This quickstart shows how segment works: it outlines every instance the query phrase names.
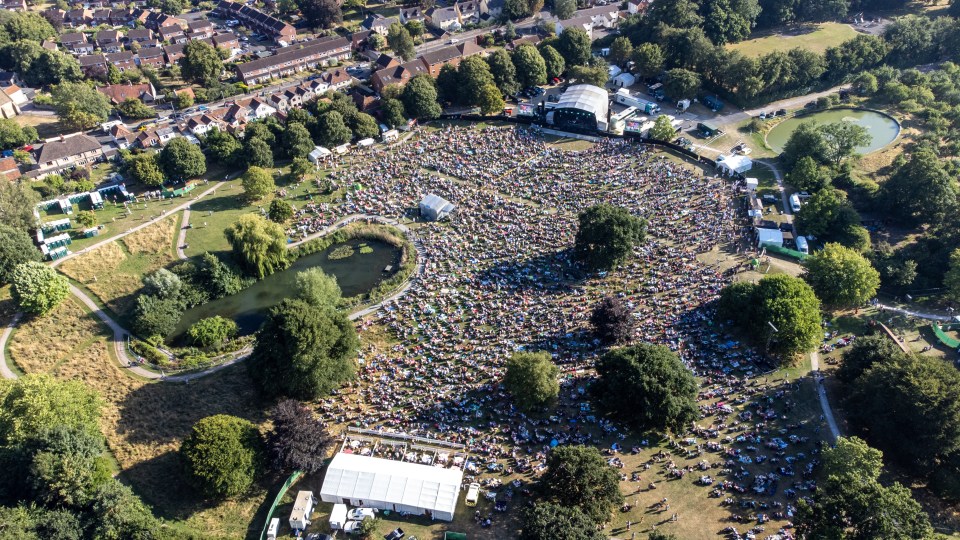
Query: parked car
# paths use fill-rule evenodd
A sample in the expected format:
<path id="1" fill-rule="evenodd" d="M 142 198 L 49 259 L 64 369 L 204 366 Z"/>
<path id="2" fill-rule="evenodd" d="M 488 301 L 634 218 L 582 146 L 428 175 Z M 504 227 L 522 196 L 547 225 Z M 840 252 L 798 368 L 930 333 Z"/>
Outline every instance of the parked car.
<path id="1" fill-rule="evenodd" d="M 307 540 L 334 540 L 334 537 L 326 534 L 318 533 L 313 533 L 307 536 Z"/>
<path id="2" fill-rule="evenodd" d="M 386 535 L 384 535 L 384 540 L 400 540 L 404 538 L 405 534 L 401 528 L 398 528 Z"/>
<path id="3" fill-rule="evenodd" d="M 360 532 L 362 523 L 361 521 L 349 521 L 345 523 L 342 529 L 345 534 L 350 535 L 358 534 Z"/>
<path id="4" fill-rule="evenodd" d="M 347 517 L 348 520 L 362 521 L 369 518 L 371 519 L 376 517 L 377 509 L 373 508 L 366 508 L 362 507 L 360 508 L 356 508 L 348 512 Z"/>
<path id="5" fill-rule="evenodd" d="M 561 96 L 554 94 L 552 94 L 547 97 L 547 101 L 550 102 L 558 102 L 560 97 Z"/>

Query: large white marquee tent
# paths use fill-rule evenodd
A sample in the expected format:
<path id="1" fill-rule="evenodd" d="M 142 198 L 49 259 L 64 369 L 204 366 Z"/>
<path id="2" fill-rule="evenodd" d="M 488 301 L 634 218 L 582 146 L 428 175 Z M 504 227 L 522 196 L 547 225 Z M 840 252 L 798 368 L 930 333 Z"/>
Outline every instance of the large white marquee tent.
<path id="1" fill-rule="evenodd" d="M 403 462 L 340 452 L 335 455 L 327 469 L 319 496 L 324 502 L 376 508 L 398 512 L 405 512 L 417 515 L 429 515 L 435 519 L 452 521 L 463 477 L 462 470 L 455 468 L 444 468 L 408 462 Z"/>

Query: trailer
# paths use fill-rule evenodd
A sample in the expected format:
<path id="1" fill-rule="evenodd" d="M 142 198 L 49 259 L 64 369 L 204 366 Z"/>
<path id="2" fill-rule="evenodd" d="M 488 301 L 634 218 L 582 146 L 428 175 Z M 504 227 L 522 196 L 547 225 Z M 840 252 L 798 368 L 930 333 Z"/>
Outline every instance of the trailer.
<path id="1" fill-rule="evenodd" d="M 614 97 L 616 103 L 630 107 L 636 107 L 642 114 L 657 114 L 660 110 L 660 106 L 656 103 L 641 99 L 631 94 L 628 89 L 622 88 L 616 92 Z"/>
<path id="2" fill-rule="evenodd" d="M 697 129 L 702 136 L 706 138 L 714 137 L 723 133 L 720 129 L 708 124 L 702 122 L 697 124 Z"/>
<path id="3" fill-rule="evenodd" d="M 703 98 L 703 103 L 708 107 L 714 112 L 717 112 L 723 109 L 724 105 L 722 101 L 716 96 L 708 95 Z"/>

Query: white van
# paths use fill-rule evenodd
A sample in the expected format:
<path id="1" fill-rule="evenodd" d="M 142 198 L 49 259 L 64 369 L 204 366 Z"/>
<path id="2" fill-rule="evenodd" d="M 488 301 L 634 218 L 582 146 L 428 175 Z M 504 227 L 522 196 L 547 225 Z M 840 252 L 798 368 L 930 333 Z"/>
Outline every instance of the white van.
<path id="1" fill-rule="evenodd" d="M 277 538 L 279 526 L 280 521 L 279 518 L 272 518 L 267 529 L 266 540 L 276 540 Z"/>
<path id="2" fill-rule="evenodd" d="M 798 212 L 801 208 L 801 204 L 799 196 L 796 192 L 795 194 L 790 195 L 789 200 L 791 208 L 794 213 Z"/>
<path id="3" fill-rule="evenodd" d="M 465 501 L 466 505 L 471 507 L 476 506 L 480 495 L 480 484 L 476 483 L 471 483 L 468 488 L 468 490 Z"/>
<path id="4" fill-rule="evenodd" d="M 809 246 L 806 237 L 801 235 L 798 235 L 795 240 L 796 246 L 797 246 L 797 250 L 805 254 L 809 254 Z"/>

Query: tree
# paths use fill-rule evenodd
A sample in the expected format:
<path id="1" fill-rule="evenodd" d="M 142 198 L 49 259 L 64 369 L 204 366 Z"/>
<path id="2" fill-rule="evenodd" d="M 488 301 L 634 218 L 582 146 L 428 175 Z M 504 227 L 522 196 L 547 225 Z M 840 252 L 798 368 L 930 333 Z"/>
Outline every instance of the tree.
<path id="1" fill-rule="evenodd" d="M 179 276 L 166 268 L 161 268 L 143 277 L 144 286 L 143 290 L 145 294 L 152 295 L 162 299 L 178 299 L 182 289 L 183 283 Z"/>
<path id="2" fill-rule="evenodd" d="M 50 38 L 56 37 L 58 33 L 50 23 L 40 13 L 30 12 L 19 12 L 3 18 L 0 34 L 0 42 L 13 43 L 23 41 L 30 41 L 38 43 Z"/>
<path id="3" fill-rule="evenodd" d="M 434 83 L 437 95 L 437 101 L 444 103 L 450 102 L 453 103 L 461 103 L 459 75 L 456 67 L 449 63 L 443 65 Z"/>
<path id="4" fill-rule="evenodd" d="M 136 298 L 133 313 L 133 330 L 140 336 L 146 338 L 158 337 L 163 338 L 174 332 L 183 312 L 183 306 L 178 298 L 162 298 L 153 295 L 143 294 Z"/>
<path id="5" fill-rule="evenodd" d="M 261 200 L 265 197 L 273 192 L 276 188 L 275 182 L 272 174 L 268 171 L 259 167 L 254 166 L 247 169 L 242 178 L 242 184 L 244 191 L 244 196 L 247 201 L 253 202 Z"/>
<path id="6" fill-rule="evenodd" d="M 852 346 L 844 351 L 841 364 L 836 373 L 838 380 L 847 383 L 852 383 L 874 365 L 891 362 L 898 362 L 904 359 L 906 355 L 893 340 L 885 335 L 879 333 L 871 335 L 857 337 Z"/>
<path id="7" fill-rule="evenodd" d="M 416 55 L 416 51 L 412 36 L 405 26 L 397 22 L 390 24 L 386 40 L 389 46 L 393 51 L 405 61 L 413 59 Z"/>
<path id="8" fill-rule="evenodd" d="M 521 87 L 536 86 L 546 84 L 547 80 L 547 68 L 545 60 L 539 51 L 532 45 L 526 44 L 519 47 L 513 52 L 512 58 L 513 63 L 516 67 L 517 79 Z"/>
<path id="9" fill-rule="evenodd" d="M 546 352 L 518 352 L 513 354 L 507 362 L 503 384 L 521 410 L 529 411 L 541 408 L 553 402 L 559 394 L 559 369 L 552 361 L 550 354 Z"/>
<path id="10" fill-rule="evenodd" d="M 206 87 L 215 86 L 219 81 L 223 68 L 223 61 L 220 57 L 215 47 L 201 40 L 191 40 L 184 46 L 183 55 L 179 61 L 181 75 L 184 79 Z"/>
<path id="11" fill-rule="evenodd" d="M 349 142 L 352 137 L 352 133 L 346 124 L 343 115 L 336 111 L 328 111 L 319 118 L 317 131 L 322 144 L 328 147 L 335 147 Z"/>
<path id="12" fill-rule="evenodd" d="M 820 299 L 825 305 L 840 308 L 861 306 L 873 298 L 880 283 L 880 275 L 865 257 L 856 251 L 835 243 L 827 243 L 823 250 L 815 253 L 804 262 L 805 270 L 804 279 L 809 283 Z"/>
<path id="13" fill-rule="evenodd" d="M 684 365 L 677 355 L 665 347 L 646 344 L 639 344 L 633 346 L 611 350 L 599 359 L 596 366 L 598 380 L 591 389 L 600 410 L 639 431 L 650 429 L 680 433 L 699 417 L 696 401 L 697 393 L 697 383 L 692 373 Z"/>
<path id="14" fill-rule="evenodd" d="M 232 225 L 225 230 L 225 235 L 233 250 L 234 255 L 243 266 L 253 275 L 259 279 L 278 271 L 285 269 L 290 263 L 286 247 L 286 234 L 281 226 L 271 222 L 256 214 L 247 214 L 242 216 Z"/>
<path id="15" fill-rule="evenodd" d="M 694 98 L 699 90 L 701 82 L 700 77 L 697 73 L 686 69 L 676 68 L 668 71 L 664 80 L 664 89 L 667 95 L 678 100 Z"/>
<path id="16" fill-rule="evenodd" d="M 187 471 L 199 489 L 209 497 L 220 498 L 231 498 L 247 493 L 260 473 L 263 459 L 263 442 L 260 434 L 255 425 L 244 419 L 227 415 L 221 414 L 200 419 L 193 427 L 190 434 L 184 441 L 180 450 Z"/>
<path id="17" fill-rule="evenodd" d="M 20 444 L 35 438 L 53 426 L 69 429 L 75 428 L 92 433 L 99 433 L 99 421 L 102 403 L 96 393 L 81 380 L 60 381 L 47 374 L 31 375 L 12 380 L 0 380 L 0 441 L 9 446 Z"/>
<path id="18" fill-rule="evenodd" d="M 283 399 L 269 412 L 273 427 L 266 437 L 267 452 L 273 468 L 283 473 L 299 470 L 307 474 L 318 472 L 324 466 L 326 451 L 332 441 L 322 423 L 318 421 L 304 404 L 292 399 Z"/>
<path id="19" fill-rule="evenodd" d="M 840 437 L 833 448 L 823 450 L 823 466 L 826 481 L 818 483 L 818 495 L 812 502 L 802 501 L 798 504 L 797 529 L 799 538 L 822 538 L 845 539 L 887 538 L 896 540 L 931 539 L 936 537 L 927 516 L 917 502 L 912 499 L 910 490 L 897 483 L 885 488 L 879 481 L 883 455 L 856 437 L 848 438 Z"/>
<path id="20" fill-rule="evenodd" d="M 428 75 L 424 74 L 413 77 L 405 86 L 401 97 L 406 113 L 412 118 L 416 118 L 422 120 L 430 120 L 438 117 L 442 111 L 437 99 L 437 92 L 431 77 Z"/>
<path id="21" fill-rule="evenodd" d="M 673 140 L 676 134 L 675 128 L 673 126 L 670 117 L 666 115 L 659 115 L 656 119 L 653 126 L 649 131 L 648 138 L 669 142 Z"/>
<path id="22" fill-rule="evenodd" d="M 605 86 L 609 78 L 609 72 L 605 67 L 599 66 L 578 65 L 570 67 L 567 71 L 568 78 L 575 80 L 579 83 L 584 84 L 588 84 L 601 87 Z"/>
<path id="23" fill-rule="evenodd" d="M 780 158 L 787 170 L 792 170 L 799 159 L 805 156 L 810 157 L 819 162 L 824 162 L 828 151 L 823 132 L 817 128 L 816 124 L 812 122 L 803 122 L 793 132 L 785 145 Z"/>
<path id="24" fill-rule="evenodd" d="M 195 98 L 193 93 L 187 90 L 183 90 L 176 93 L 175 98 L 175 104 L 176 108 L 181 110 L 189 108 L 193 106 L 195 102 Z"/>
<path id="25" fill-rule="evenodd" d="M 79 226 L 88 228 L 94 226 L 97 222 L 97 218 L 95 212 L 88 210 L 82 210 L 77 212 L 75 219 Z"/>
<path id="26" fill-rule="evenodd" d="M 287 124 L 282 137 L 284 148 L 288 155 L 292 158 L 298 158 L 306 157 L 314 149 L 314 144 L 310 133 L 304 125 L 296 122 L 291 122 Z"/>
<path id="27" fill-rule="evenodd" d="M 93 517 L 93 539 L 98 540 L 151 540 L 155 538 L 160 527 L 159 523 L 150 511 L 129 487 L 117 481 L 105 483 L 95 495 L 91 510 Z"/>
<path id="28" fill-rule="evenodd" d="M 516 78 L 517 70 L 508 52 L 503 49 L 498 49 L 489 55 L 486 60 L 489 66 L 489 69 L 497 88 L 505 95 L 513 95 L 519 90 L 520 86 Z"/>
<path id="29" fill-rule="evenodd" d="M 193 344 L 202 347 L 208 347 L 222 344 L 236 336 L 238 331 L 238 326 L 234 321 L 218 315 L 211 317 L 202 319 L 191 325 L 187 331 L 187 336 Z"/>
<path id="30" fill-rule="evenodd" d="M 624 66 L 632 58 L 633 52 L 633 47 L 629 39 L 624 36 L 619 36 L 611 43 L 608 57 L 610 62 L 619 66 Z"/>
<path id="31" fill-rule="evenodd" d="M 38 136 L 35 128 L 28 126 L 21 126 L 11 119 L 0 119 L 0 150 L 8 150 L 18 148 L 37 140 Z"/>
<path id="32" fill-rule="evenodd" d="M 200 259 L 194 279 L 198 287 L 210 294 L 211 298 L 220 298 L 234 294 L 243 289 L 245 285 L 244 280 L 238 273 L 224 263 L 217 257 L 209 253 L 204 253 Z"/>
<path id="33" fill-rule="evenodd" d="M 299 299 L 287 299 L 271 310 L 257 336 L 257 342 L 247 364 L 259 388 L 268 396 L 284 395 L 301 399 L 314 399 L 326 395 L 355 376 L 356 366 L 354 360 L 359 341 L 353 323 L 343 314 L 324 306 L 315 306 Z"/>
<path id="34" fill-rule="evenodd" d="M 458 91 L 461 103 L 468 105 L 480 105 L 483 96 L 484 90 L 488 85 L 494 85 L 494 79 L 486 62 L 478 55 L 468 57 L 462 60 L 457 69 L 459 86 Z"/>
<path id="35" fill-rule="evenodd" d="M 563 56 L 553 47 L 549 45 L 546 45 L 539 50 L 544 61 L 548 79 L 551 79 L 559 77 L 564 73 L 566 66 Z"/>
<path id="36" fill-rule="evenodd" d="M 299 157 L 293 159 L 290 166 L 290 177 L 297 182 L 301 181 L 316 167 L 307 158 Z M 293 216 L 292 206 L 290 216 L 285 219 Z"/>
<path id="37" fill-rule="evenodd" d="M 33 490 L 35 499 L 52 506 L 84 507 L 91 502 L 97 490 L 106 483 L 113 481 L 109 461 L 105 454 L 105 446 L 102 434 L 75 426 L 52 426 L 29 441 L 30 463 L 28 469 L 29 482 Z"/>
<path id="38" fill-rule="evenodd" d="M 505 105 L 502 95 L 495 85 L 490 84 L 481 89 L 478 105 L 482 114 L 487 115 L 502 112 Z"/>
<path id="39" fill-rule="evenodd" d="M 701 9 L 705 13 L 704 22 L 704 29 L 712 41 L 719 46 L 743 40 L 749 36 L 754 20 L 760 11 L 759 6 L 756 1 L 752 2 L 753 11 L 745 13 L 734 8 L 735 3 L 728 0 L 708 0 Z M 735 2 L 740 5 L 747 4 L 747 2 Z"/>
<path id="40" fill-rule="evenodd" d="M 17 229 L 0 224 L 0 285 L 10 283 L 13 279 L 14 271 L 17 266 L 30 262 L 40 262 L 41 254 L 35 246 L 31 237 L 22 229 Z"/>
<path id="41" fill-rule="evenodd" d="M 21 182 L 0 182 L 0 224 L 16 229 L 25 230 L 35 226 L 36 219 L 33 214 L 33 210 L 39 199 L 37 192 Z"/>
<path id="42" fill-rule="evenodd" d="M 786 176 L 787 183 L 799 190 L 815 193 L 829 186 L 830 184 L 830 179 L 826 172 L 814 159 L 809 156 L 803 156 L 797 160 L 793 169 Z"/>
<path id="43" fill-rule="evenodd" d="M 566 20 L 571 18 L 575 12 L 577 7 L 577 3 L 576 0 L 553 0 L 554 7 L 553 10 L 554 15 L 560 20 Z"/>
<path id="44" fill-rule="evenodd" d="M 336 308 L 341 298 L 342 293 L 335 276 L 327 274 L 320 268 L 311 268 L 296 274 L 296 285 L 297 297 L 314 306 Z"/>
<path id="45" fill-rule="evenodd" d="M 384 123 L 390 127 L 395 128 L 406 124 L 404 104 L 398 99 L 382 99 L 380 112 Z"/>
<path id="46" fill-rule="evenodd" d="M 881 187 L 880 198 L 889 215 L 902 222 L 914 224 L 939 222 L 943 216 L 956 207 L 957 201 L 956 189 L 952 179 L 943 166 L 943 162 L 931 149 L 921 148 L 912 154 L 909 160 L 898 168 L 894 173 Z"/>
<path id="47" fill-rule="evenodd" d="M 106 121 L 112 108 L 107 97 L 86 83 L 76 82 L 61 82 L 51 88 L 51 100 L 59 117 L 72 129 L 85 130 L 98 125 Z"/>
<path id="48" fill-rule="evenodd" d="M 246 159 L 247 166 L 255 167 L 268 168 L 273 167 L 274 162 L 273 157 L 273 152 L 268 142 L 261 138 L 251 138 L 244 145 L 244 152 Z"/>
<path id="49" fill-rule="evenodd" d="M 160 152 L 157 159 L 161 170 L 169 177 L 177 181 L 185 181 L 190 178 L 198 177 L 206 173 L 206 160 L 199 147 L 190 143 L 186 138 L 178 137 L 170 141 Z"/>
<path id="50" fill-rule="evenodd" d="M 865 127 L 849 122 L 836 122 L 823 125 L 819 127 L 822 134 L 826 150 L 825 157 L 837 166 L 847 157 L 853 154 L 856 148 L 870 144 L 872 137 Z"/>
<path id="51" fill-rule="evenodd" d="M 161 0 L 161 12 L 167 15 L 174 16 L 179 15 L 183 12 L 184 8 L 183 0 Z"/>
<path id="52" fill-rule="evenodd" d="M 233 135 L 228 132 L 215 129 L 208 132 L 206 136 L 202 141 L 209 156 L 217 162 L 228 165 L 234 165 L 242 161 L 241 150 L 241 143 Z"/>
<path id="53" fill-rule="evenodd" d="M 643 43 L 634 49 L 632 58 L 641 74 L 648 76 L 654 76 L 660 73 L 663 67 L 665 59 L 663 51 L 657 44 L 651 43 Z"/>
<path id="54" fill-rule="evenodd" d="M 543 501 L 553 503 L 568 508 L 578 508 L 596 524 L 608 521 L 613 508 L 623 503 L 623 498 L 619 486 L 619 474 L 606 464 L 606 460 L 595 447 L 577 446 L 559 446 L 552 449 L 547 457 L 545 471 L 538 483 L 538 488 L 543 496 Z"/>
<path id="55" fill-rule="evenodd" d="M 948 298 L 954 301 L 960 301 L 960 248 L 952 251 L 949 258 L 949 263 L 948 270 L 944 273 L 943 283 Z M 4 282 L 0 273 L 0 283 Z M 0 255 L 0 260 L 2 260 L 2 255 Z"/>
<path id="56" fill-rule="evenodd" d="M 348 117 L 349 127 L 353 133 L 354 139 L 361 139 L 374 138 L 380 136 L 380 129 L 378 124 L 374 118 L 370 115 L 362 112 L 356 112 Z"/>
<path id="57" fill-rule="evenodd" d="M 552 540 L 557 538 L 557 531 L 562 531 L 564 540 L 603 540 L 607 537 L 597 530 L 596 523 L 577 507 L 568 507 L 546 502 L 544 503 L 536 503 L 525 510 L 522 516 L 522 529 L 520 533 L 520 540 Z"/>
<path id="58" fill-rule="evenodd" d="M 632 312 L 622 300 L 614 296 L 607 296 L 598 303 L 593 310 L 590 319 L 594 332 L 601 342 L 608 344 L 626 343 L 632 338 L 635 322 Z"/>
<path id="59" fill-rule="evenodd" d="M 31 314 L 41 316 L 47 314 L 61 303 L 69 293 L 69 283 L 65 277 L 57 273 L 54 269 L 36 261 L 28 261 L 15 266 L 11 277 L 11 294 L 19 309 Z"/>
<path id="60" fill-rule="evenodd" d="M 150 152 L 142 152 L 132 155 L 125 159 L 123 168 L 126 175 L 135 181 L 149 187 L 158 188 L 162 186 L 164 182 L 164 176 L 158 164 L 158 154 Z"/>
<path id="61" fill-rule="evenodd" d="M 838 234 L 852 226 L 859 226 L 860 217 L 846 198 L 843 192 L 833 188 L 826 188 L 816 193 L 804 204 L 796 215 L 796 223 L 800 230 L 808 235 L 827 240 L 832 240 Z"/>
<path id="62" fill-rule="evenodd" d="M 822 335 L 819 301 L 810 286 L 800 278 L 780 274 L 763 278 L 757 285 L 744 282 L 731 284 L 722 290 L 717 312 L 720 322 L 730 321 L 749 337 L 760 343 L 768 344 L 773 351 L 786 355 L 790 355 L 810 350 L 820 342 Z"/>
<path id="63" fill-rule="evenodd" d="M 575 240 L 574 253 L 578 260 L 592 270 L 609 270 L 622 263 L 632 252 L 634 248 L 645 240 L 647 224 L 644 219 L 633 216 L 626 209 L 606 204 L 598 204 L 580 213 L 578 217 L 579 225 Z"/>
<path id="64" fill-rule="evenodd" d="M 135 119 L 153 118 L 157 115 L 156 111 L 144 104 L 141 100 L 134 98 L 128 98 L 116 106 L 117 111 L 122 115 L 128 118 Z"/>
<path id="65" fill-rule="evenodd" d="M 268 214 L 268 218 L 275 223 L 282 224 L 290 220 L 294 214 L 294 208 L 288 203 L 281 199 L 274 199 L 269 206 Z"/>
<path id="66" fill-rule="evenodd" d="M 423 22 L 419 20 L 408 20 L 404 25 L 407 30 L 413 38 L 417 38 L 423 35 L 426 31 L 425 26 Z"/>
<path id="67" fill-rule="evenodd" d="M 314 27 L 327 28 L 341 23 L 343 19 L 340 3 L 335 0 L 296 0 L 297 5 L 306 21 Z"/>
<path id="68" fill-rule="evenodd" d="M 591 44 L 590 39 L 586 32 L 579 28 L 569 28 L 564 30 L 561 34 L 558 43 L 558 50 L 564 58 L 567 67 L 587 65 L 591 57 Z"/>

